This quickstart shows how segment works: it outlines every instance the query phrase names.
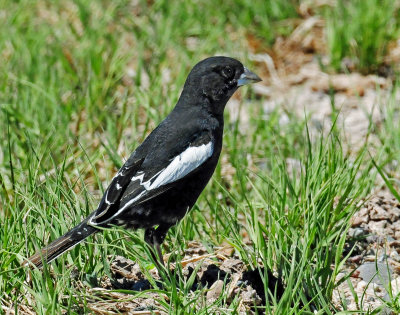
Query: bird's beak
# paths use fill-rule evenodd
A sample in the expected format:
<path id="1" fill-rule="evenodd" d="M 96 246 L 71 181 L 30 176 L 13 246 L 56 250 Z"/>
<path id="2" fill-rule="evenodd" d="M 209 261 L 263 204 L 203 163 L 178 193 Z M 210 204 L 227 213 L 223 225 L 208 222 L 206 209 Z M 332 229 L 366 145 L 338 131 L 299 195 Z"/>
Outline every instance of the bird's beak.
<path id="1" fill-rule="evenodd" d="M 244 66 L 244 71 L 241 75 L 238 80 L 238 84 L 237 85 L 238 87 L 241 86 L 248 84 L 256 83 L 257 82 L 262 81 L 260 77 L 255 74 L 245 67 Z"/>

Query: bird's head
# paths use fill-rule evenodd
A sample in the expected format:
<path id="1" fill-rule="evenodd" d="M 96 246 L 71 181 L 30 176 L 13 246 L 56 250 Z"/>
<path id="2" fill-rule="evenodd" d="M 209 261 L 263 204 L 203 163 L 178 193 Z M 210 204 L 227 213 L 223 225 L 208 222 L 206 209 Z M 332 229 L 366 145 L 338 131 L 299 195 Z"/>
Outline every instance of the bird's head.
<path id="1" fill-rule="evenodd" d="M 220 56 L 206 58 L 194 66 L 189 75 L 185 83 L 183 95 L 188 96 L 200 95 L 208 100 L 210 109 L 217 114 L 222 114 L 227 101 L 240 86 L 261 81 L 261 79 L 255 74 L 242 65 L 243 64 L 237 60 L 232 58 Z"/>

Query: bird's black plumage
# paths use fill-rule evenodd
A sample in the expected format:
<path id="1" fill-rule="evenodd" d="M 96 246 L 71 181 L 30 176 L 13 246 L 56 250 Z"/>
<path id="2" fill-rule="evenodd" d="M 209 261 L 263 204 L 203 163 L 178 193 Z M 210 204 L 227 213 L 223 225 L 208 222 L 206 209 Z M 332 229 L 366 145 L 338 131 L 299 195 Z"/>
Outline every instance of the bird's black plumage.
<path id="1" fill-rule="evenodd" d="M 192 207 L 214 172 L 222 148 L 223 126 L 223 113 L 226 103 L 240 85 L 260 81 L 259 77 L 247 69 L 237 60 L 226 57 L 212 57 L 199 62 L 191 71 L 186 81 L 180 97 L 174 109 L 132 154 L 113 179 L 106 191 L 98 207 L 91 215 L 70 231 L 31 257 L 26 261 L 40 267 L 43 261 L 49 262 L 90 235 L 99 231 L 98 227 L 107 227 L 117 225 L 135 229 L 140 228 L 145 229 L 145 240 L 159 248 L 169 228 L 178 222 Z"/>

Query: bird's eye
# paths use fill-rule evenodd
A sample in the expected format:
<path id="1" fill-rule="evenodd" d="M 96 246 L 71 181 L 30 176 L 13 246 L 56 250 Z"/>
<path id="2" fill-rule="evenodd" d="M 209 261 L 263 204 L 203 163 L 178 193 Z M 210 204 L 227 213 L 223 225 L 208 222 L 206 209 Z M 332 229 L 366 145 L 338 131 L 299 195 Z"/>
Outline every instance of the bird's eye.
<path id="1" fill-rule="evenodd" d="M 229 79 L 233 76 L 233 72 L 232 68 L 228 67 L 226 67 L 222 69 L 222 75 L 227 78 Z"/>

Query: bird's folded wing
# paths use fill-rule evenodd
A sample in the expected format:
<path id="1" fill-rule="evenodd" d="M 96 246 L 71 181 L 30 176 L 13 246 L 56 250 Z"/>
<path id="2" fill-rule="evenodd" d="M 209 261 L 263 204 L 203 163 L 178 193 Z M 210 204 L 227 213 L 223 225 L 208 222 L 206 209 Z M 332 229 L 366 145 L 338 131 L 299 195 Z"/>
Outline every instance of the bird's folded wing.
<path id="1" fill-rule="evenodd" d="M 97 225 L 102 221 L 102 217 L 108 213 L 113 208 L 118 205 L 123 194 L 130 182 L 133 175 L 136 174 L 144 160 L 144 158 L 139 159 L 135 159 L 132 157 L 130 157 L 114 177 L 111 182 L 104 194 L 97 209 L 92 217 L 88 223 L 91 225 Z"/>
<path id="2" fill-rule="evenodd" d="M 145 158 L 123 166 L 114 178 L 106 191 L 98 208 L 90 220 L 88 224 L 95 226 L 100 226 L 106 224 L 118 216 L 124 211 L 153 198 L 171 188 L 171 184 L 183 178 L 195 170 L 208 159 L 212 156 L 214 148 L 212 138 L 208 137 L 191 142 L 181 153 L 171 158 L 164 167 L 153 168 L 143 167 Z"/>

